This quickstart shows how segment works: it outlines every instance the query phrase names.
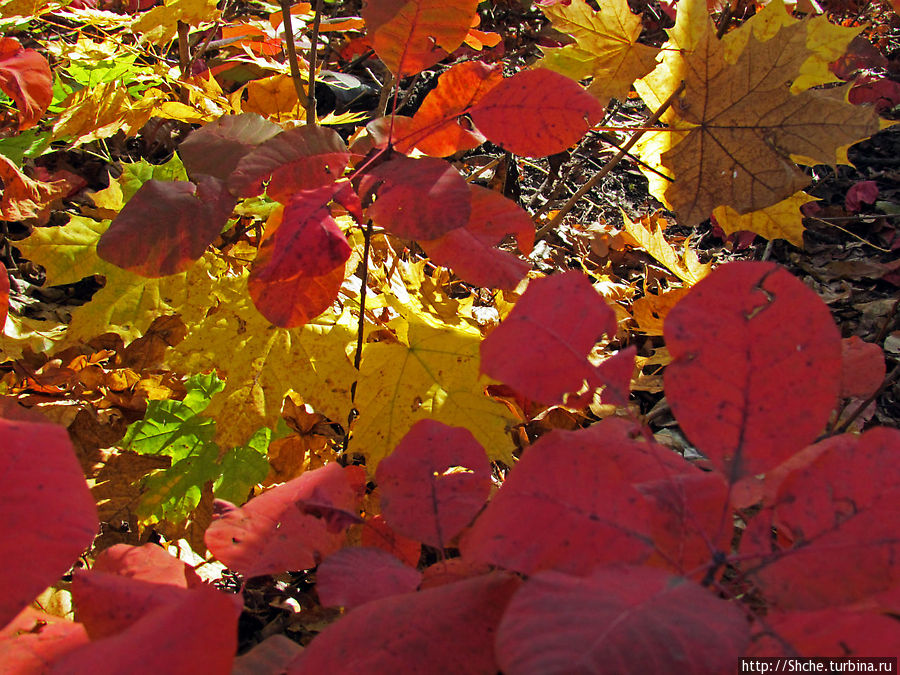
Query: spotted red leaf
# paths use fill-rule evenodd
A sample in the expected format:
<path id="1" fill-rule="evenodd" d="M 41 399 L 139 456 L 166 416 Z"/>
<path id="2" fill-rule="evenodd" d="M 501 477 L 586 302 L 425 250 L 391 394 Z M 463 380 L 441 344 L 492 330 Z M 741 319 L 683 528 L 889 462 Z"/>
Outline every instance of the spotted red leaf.
<path id="1" fill-rule="evenodd" d="M 399 132 L 394 132 L 394 145 L 399 152 L 407 153 L 415 147 L 425 154 L 436 157 L 445 157 L 458 152 L 473 149 L 485 141 L 484 137 L 479 133 L 462 125 L 460 118 L 492 88 L 502 81 L 502 69 L 479 61 L 466 61 L 453 66 L 440 76 L 437 87 L 428 94 L 410 122 Z"/>
<path id="2" fill-rule="evenodd" d="M 350 155 L 342 139 L 334 130 L 320 126 L 303 125 L 283 132 L 262 143 L 241 158 L 228 180 L 228 188 L 236 197 L 252 197 L 262 192 L 264 184 L 268 180 L 267 195 L 284 204 L 297 190 L 310 190 L 329 185 L 341 176 L 349 160 Z"/>
<path id="3" fill-rule="evenodd" d="M 0 554 L 4 563 L 4 574 L 8 580 L 0 597 L 0 626 L 4 626 L 48 586 L 56 582 L 73 564 L 79 555 L 90 545 L 99 526 L 95 504 L 64 427 L 0 419 L 0 513 Z"/>
<path id="4" fill-rule="evenodd" d="M 233 210 L 235 200 L 227 191 L 223 182 L 209 176 L 198 176 L 197 182 L 149 180 L 140 187 L 98 241 L 97 253 L 103 260 L 143 276 L 154 278 L 173 274 L 186 270 L 198 259 L 221 232 Z"/>
<path id="5" fill-rule="evenodd" d="M 840 396 L 864 398 L 869 396 L 879 389 L 885 377 L 886 367 L 883 350 L 878 345 L 862 341 L 858 336 L 852 336 L 842 341 L 842 367 Z"/>
<path id="6" fill-rule="evenodd" d="M 258 257 L 256 263 L 260 265 L 252 270 L 248 280 L 248 292 L 256 308 L 268 321 L 277 326 L 288 328 L 305 325 L 324 312 L 335 302 L 345 277 L 345 271 L 343 265 L 323 275 L 315 276 L 308 276 L 301 273 L 292 277 L 271 281 L 260 280 L 254 273 L 256 269 L 266 269 Z"/>
<path id="7" fill-rule="evenodd" d="M 461 45 L 469 30 L 478 4 L 478 0 L 366 0 L 362 12 L 373 49 L 386 66 L 399 78 L 415 74 L 441 61 Z"/>
<path id="8" fill-rule="evenodd" d="M 468 185 L 460 174 L 447 162 L 432 158 L 413 159 L 400 156 L 377 166 L 362 179 L 359 193 L 364 196 L 376 195 L 375 202 L 367 209 L 367 215 L 378 226 L 399 237 L 414 239 L 434 239 L 467 223 L 470 213 L 470 197 Z"/>
<path id="9" fill-rule="evenodd" d="M 47 60 L 35 50 L 23 48 L 16 39 L 3 37 L 0 40 L 0 89 L 15 101 L 18 109 L 19 131 L 24 130 L 36 125 L 52 101 L 52 74 Z"/>
<path id="10" fill-rule="evenodd" d="M 422 574 L 417 570 L 406 565 L 389 553 L 377 548 L 352 547 L 341 549 L 324 560 L 316 572 L 318 598 L 323 606 L 352 608 L 370 601 L 415 591 L 421 580 Z"/>
<path id="11" fill-rule="evenodd" d="M 421 543 L 403 536 L 396 532 L 386 523 L 382 514 L 378 514 L 366 522 L 361 532 L 361 545 L 369 547 L 375 547 L 392 554 L 410 567 L 417 567 L 421 553 Z"/>
<path id="12" fill-rule="evenodd" d="M 390 455 L 378 464 L 375 477 L 381 492 L 381 508 L 387 523 L 399 533 L 438 548 L 444 548 L 480 511 L 490 491 L 490 466 L 484 449 L 466 428 L 448 426 L 426 418 L 417 422 L 403 438 Z"/>
<path id="13" fill-rule="evenodd" d="M 517 577 L 497 572 L 491 574 L 415 593 L 393 596 L 358 607 L 321 631 L 287 672 L 292 675 L 307 673 L 406 673 L 429 672 L 464 673 L 497 673 L 497 667 L 494 655 L 494 641 L 497 625 L 510 598 L 520 583 Z"/>
<path id="14" fill-rule="evenodd" d="M 235 116 L 224 116 L 192 132 L 178 147 L 178 153 L 191 177 L 206 174 L 226 181 L 244 156 L 257 146 L 282 132 L 282 128 L 255 113 L 245 113 Z"/>
<path id="15" fill-rule="evenodd" d="M 219 512 L 205 534 L 205 542 L 210 551 L 228 567 L 248 577 L 312 568 L 326 556 L 341 548 L 344 538 L 343 532 L 330 532 L 326 521 L 301 511 L 297 506 L 298 501 L 314 498 L 319 502 L 329 502 L 336 508 L 350 511 L 355 510 L 364 485 L 364 478 L 357 467 L 342 468 L 337 464 L 329 464 L 322 468 L 307 472 L 295 479 L 252 499 L 241 508 L 225 502 L 217 502 Z"/>
<path id="16" fill-rule="evenodd" d="M 764 473 L 808 444 L 820 433 L 836 404 L 841 374 L 841 337 L 826 305 L 801 282 L 774 264 L 741 262 L 721 266 L 693 288 L 667 315 L 664 328 L 666 343 L 673 358 L 664 375 L 666 394 L 676 418 L 689 438 L 732 483 L 743 476 Z"/>
<path id="17" fill-rule="evenodd" d="M 563 403 L 565 393 L 581 390 L 584 382 L 593 383 L 597 369 L 588 361 L 588 354 L 603 333 L 614 333 L 616 315 L 581 272 L 572 271 L 532 281 L 507 318 L 481 343 L 481 370 L 488 376 L 503 382 L 529 398 L 546 403 Z"/>
<path id="18" fill-rule="evenodd" d="M 598 101 L 575 81 L 549 70 L 539 68 L 521 71 L 494 87 L 471 108 L 470 114 L 477 128 L 492 142 L 515 154 L 536 157 L 541 157 L 564 151 L 581 139 L 590 128 L 602 118 L 603 108 Z"/>
<path id="19" fill-rule="evenodd" d="M 572 672 L 598 672 L 647 674 L 732 672 L 749 641 L 748 623 L 743 613 L 735 604 L 722 599 L 699 585 L 652 568 L 600 568 L 587 577 L 576 577 L 554 571 L 541 572 L 528 579 L 512 598 L 502 619 L 497 637 L 497 655 L 502 672 L 520 675 Z"/>

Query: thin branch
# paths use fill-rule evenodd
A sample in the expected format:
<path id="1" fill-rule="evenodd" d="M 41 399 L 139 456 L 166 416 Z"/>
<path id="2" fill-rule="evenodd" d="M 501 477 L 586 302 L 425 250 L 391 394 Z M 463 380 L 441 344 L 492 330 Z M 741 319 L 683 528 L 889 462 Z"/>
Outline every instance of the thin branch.
<path id="1" fill-rule="evenodd" d="M 284 30 L 285 40 L 285 49 L 288 59 L 292 79 L 299 102 L 308 101 L 308 92 L 304 89 L 301 78 L 294 41 L 290 0 L 280 0 L 280 4 L 282 11 L 282 22 Z"/>
<path id="2" fill-rule="evenodd" d="M 321 17 L 323 0 L 316 0 L 313 28 L 312 30 L 309 63 L 309 69 L 308 86 L 306 102 L 307 125 L 315 126 L 317 122 L 316 117 L 316 101 L 315 88 L 317 61 L 317 48 Z"/>

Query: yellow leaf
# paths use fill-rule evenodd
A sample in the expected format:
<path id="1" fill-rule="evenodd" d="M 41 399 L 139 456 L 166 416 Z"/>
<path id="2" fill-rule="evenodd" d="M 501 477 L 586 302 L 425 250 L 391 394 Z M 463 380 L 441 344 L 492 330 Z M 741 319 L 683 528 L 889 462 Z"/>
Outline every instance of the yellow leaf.
<path id="1" fill-rule="evenodd" d="M 772 206 L 741 215 L 728 206 L 717 207 L 713 212 L 717 222 L 726 234 L 742 231 L 751 231 L 767 239 L 785 239 L 799 248 L 803 248 L 803 216 L 799 209 L 802 205 L 811 201 L 816 201 L 815 197 L 800 192 Z"/>
<path id="2" fill-rule="evenodd" d="M 687 287 L 671 289 L 664 293 L 658 295 L 654 294 L 647 294 L 632 303 L 632 317 L 638 325 L 639 331 L 648 335 L 663 335 L 664 320 L 669 311 L 690 289 Z"/>
<path id="3" fill-rule="evenodd" d="M 623 100 L 630 90 L 634 80 L 645 75 L 654 68 L 658 50 L 636 42 L 641 32 L 641 18 L 631 13 L 625 0 L 605 0 L 599 4 L 601 10 L 595 11 L 583 0 L 573 0 L 568 6 L 561 3 L 540 8 L 556 29 L 573 37 L 576 43 L 559 48 L 544 48 L 545 56 L 536 66 L 550 69 L 577 80 L 593 77 L 588 89 L 605 106 L 611 97 Z"/>
<path id="4" fill-rule="evenodd" d="M 156 105 L 165 100 L 167 95 L 156 89 L 146 91 L 140 100 L 133 100 L 125 87 L 112 82 L 74 92 L 63 103 L 66 108 L 53 128 L 53 139 L 71 141 L 75 146 L 102 138 L 107 138 L 122 130 L 127 137 L 135 134 L 152 118 Z"/>
<path id="5" fill-rule="evenodd" d="M 10 311 L 0 334 L 0 362 L 15 359 L 21 358 L 23 348 L 28 347 L 33 353 L 51 353 L 65 333 L 66 325 L 53 321 L 44 321 L 20 316 Z"/>
<path id="6" fill-rule="evenodd" d="M 709 273 L 712 264 L 701 264 L 695 252 L 685 243 L 683 256 L 679 257 L 672 246 L 667 242 L 660 227 L 651 224 L 649 228 L 642 223 L 633 221 L 622 211 L 625 230 L 635 239 L 639 246 L 645 250 L 655 259 L 662 264 L 673 274 L 689 286 L 694 285 Z"/>
<path id="7" fill-rule="evenodd" d="M 356 401 L 360 414 L 353 428 L 350 450 L 367 456 L 367 471 L 372 473 L 383 458 L 387 456 L 416 421 L 423 419 L 434 419 L 448 425 L 466 427 L 485 448 L 489 457 L 511 465 L 513 445 L 507 429 L 515 421 L 505 406 L 488 397 L 483 391 L 490 381 L 480 375 L 480 333 L 476 329 L 460 325 L 451 326 L 411 305 L 394 307 L 402 314 L 392 323 L 400 340 L 364 344 Z"/>
<path id="8" fill-rule="evenodd" d="M 163 44 L 172 40 L 177 35 L 177 23 L 181 21 L 192 26 L 199 26 L 202 22 L 214 22 L 220 17 L 220 13 L 216 8 L 216 0 L 166 0 L 164 6 L 155 7 L 139 16 L 132 24 L 131 29 L 138 37 L 140 42 L 151 42 L 155 44 Z"/>
<path id="9" fill-rule="evenodd" d="M 255 112 L 277 123 L 305 120 L 305 109 L 298 98 L 291 76 L 287 74 L 280 74 L 258 80 L 254 80 L 247 84 L 248 97 L 243 106 L 243 112 Z"/>

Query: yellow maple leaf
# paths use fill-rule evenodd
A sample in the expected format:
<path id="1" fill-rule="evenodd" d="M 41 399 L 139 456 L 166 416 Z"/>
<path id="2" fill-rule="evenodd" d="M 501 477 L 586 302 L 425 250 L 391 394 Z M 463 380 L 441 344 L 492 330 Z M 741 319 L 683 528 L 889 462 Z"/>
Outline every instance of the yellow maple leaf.
<path id="1" fill-rule="evenodd" d="M 278 74 L 269 77 L 251 81 L 246 85 L 247 99 L 243 106 L 243 112 L 255 112 L 272 121 L 278 123 L 304 120 L 306 116 L 305 108 L 298 98 L 292 78 L 289 74 Z"/>
<path id="2" fill-rule="evenodd" d="M 535 65 L 558 72 L 577 81 L 589 77 L 593 78 L 588 90 L 605 106 L 611 98 L 624 99 L 630 90 L 633 81 L 645 75 L 654 68 L 658 49 L 636 43 L 641 31 L 641 18 L 631 13 L 625 0 L 605 0 L 599 4 L 601 10 L 595 11 L 583 0 L 573 0 L 568 6 L 561 3 L 540 8 L 556 29 L 573 37 L 576 43 L 559 48 L 542 48 L 546 56 Z"/>
<path id="3" fill-rule="evenodd" d="M 631 314 L 638 326 L 639 331 L 648 335 L 663 335 L 664 320 L 669 311 L 681 299 L 690 291 L 689 287 L 674 288 L 659 294 L 652 294 L 648 293 L 633 302 L 631 309 Z"/>
<path id="4" fill-rule="evenodd" d="M 655 259 L 662 264 L 673 274 L 689 286 L 696 284 L 711 271 L 711 264 L 701 264 L 697 255 L 685 241 L 683 256 L 679 256 L 671 245 L 666 240 L 660 227 L 651 222 L 646 225 L 639 221 L 632 221 L 623 210 L 622 214 L 625 231 L 635 239 L 637 245 L 644 249 Z"/>
<path id="5" fill-rule="evenodd" d="M 868 137 L 880 129 L 875 112 L 845 103 L 843 90 L 791 92 L 790 88 L 810 54 L 807 44 L 807 26 L 800 21 L 780 28 L 773 38 L 763 43 L 751 34 L 734 63 L 728 63 L 724 42 L 717 39 L 708 15 L 701 31 L 701 19 L 675 27 L 671 33 L 679 38 L 671 47 L 677 49 L 682 42 L 693 47 L 688 53 L 668 51 L 655 71 L 636 86 L 651 107 L 676 90 L 683 80 L 686 88 L 663 119 L 673 125 L 680 140 L 671 139 L 666 150 L 659 133 L 641 147 L 652 155 L 641 157 L 646 161 L 655 157 L 675 180 L 658 195 L 676 210 L 682 223 L 693 226 L 708 218 L 713 209 L 726 204 L 741 214 L 773 205 L 806 186 L 810 180 L 792 161 L 799 159 L 832 164 L 843 159 L 838 148 Z M 701 0 L 684 0 L 678 8 L 695 8 Z"/>
<path id="6" fill-rule="evenodd" d="M 151 9 L 139 15 L 132 24 L 131 29 L 137 35 L 140 42 L 150 42 L 156 44 L 163 44 L 172 40 L 177 35 L 177 25 L 180 21 L 192 26 L 199 26 L 202 22 L 214 22 L 220 17 L 220 13 L 216 8 L 216 0 L 165 0 L 165 4 Z"/>
<path id="7" fill-rule="evenodd" d="M 799 208 L 804 204 L 817 199 L 800 191 L 784 200 L 766 208 L 741 215 L 728 206 L 717 207 L 713 212 L 717 222 L 726 234 L 742 231 L 751 231 L 767 239 L 785 239 L 799 248 L 803 248 L 803 216 Z"/>
<path id="8" fill-rule="evenodd" d="M 149 120 L 154 114 L 156 106 L 167 99 L 168 95 L 158 89 L 149 89 L 140 99 L 134 100 L 124 86 L 111 82 L 73 92 L 63 103 L 65 109 L 53 127 L 53 140 L 66 140 L 78 145 L 109 137 L 122 130 L 128 136 L 136 134 Z"/>

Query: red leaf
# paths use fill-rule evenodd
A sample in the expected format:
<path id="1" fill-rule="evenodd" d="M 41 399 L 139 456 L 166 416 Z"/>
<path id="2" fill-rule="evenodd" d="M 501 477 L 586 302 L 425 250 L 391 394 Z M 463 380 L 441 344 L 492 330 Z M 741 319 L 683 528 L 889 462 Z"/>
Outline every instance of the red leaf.
<path id="1" fill-rule="evenodd" d="M 13 621 L 0 630 L 0 657 L 5 673 L 39 673 L 47 671 L 48 666 L 65 654 L 90 642 L 82 624 L 69 621 L 28 607 L 18 614 Z"/>
<path id="2" fill-rule="evenodd" d="M 160 546 L 152 544 L 146 544 L 140 547 L 118 544 L 102 552 L 96 559 L 92 567 L 93 572 L 102 572 L 159 584 L 167 584 L 184 588 L 197 586 L 202 584 L 200 577 L 185 563 L 171 555 Z"/>
<path id="3" fill-rule="evenodd" d="M 282 132 L 282 128 L 255 113 L 243 113 L 235 116 L 224 116 L 192 132 L 185 141 L 179 145 L 178 152 L 189 174 L 193 177 L 203 174 L 226 180 L 244 156 L 257 146 Z"/>
<path id="4" fill-rule="evenodd" d="M 269 219 L 258 257 L 253 267 L 255 279 L 260 282 L 278 281 L 301 275 L 308 277 L 324 276 L 339 267 L 342 271 L 351 253 L 351 247 L 336 221 L 332 217 L 328 207 L 333 195 L 333 185 L 313 190 L 298 191 L 285 206 L 280 221 L 276 218 Z"/>
<path id="5" fill-rule="evenodd" d="M 201 256 L 226 225 L 235 203 L 222 181 L 208 176 L 199 176 L 196 184 L 185 181 L 165 181 L 149 180 L 142 185 L 99 239 L 97 246 L 97 255 L 110 263 L 143 276 L 152 278 L 170 275 L 186 270 Z"/>
<path id="6" fill-rule="evenodd" d="M 342 547 L 344 540 L 343 533 L 329 533 L 326 521 L 301 512 L 297 507 L 297 502 L 315 496 L 319 502 L 327 497 L 334 507 L 349 511 L 355 509 L 363 487 L 360 483 L 358 472 L 345 470 L 336 464 L 329 464 L 322 468 L 307 472 L 295 479 L 252 499 L 242 507 L 236 507 L 226 502 L 218 502 L 220 510 L 205 533 L 205 542 L 210 551 L 227 566 L 248 577 L 314 567 L 326 556 Z"/>
<path id="7" fill-rule="evenodd" d="M 372 46 L 378 56 L 395 76 L 399 78 L 415 74 L 441 61 L 461 45 L 471 26 L 479 0 L 367 0 L 361 10 Z"/>
<path id="8" fill-rule="evenodd" d="M 766 634 L 759 636 L 745 656 L 756 657 L 783 657 L 791 647 L 796 655 L 810 657 L 834 657 L 886 655 L 894 655 L 900 641 L 900 623 L 895 618 L 872 612 L 859 612 L 842 609 L 828 609 L 808 612 L 769 612 L 765 618 Z"/>
<path id="9" fill-rule="evenodd" d="M 593 382 L 605 387 L 601 399 L 604 404 L 610 404 L 626 407 L 629 398 L 631 379 L 635 368 L 636 346 L 631 345 L 602 362 L 596 369 L 594 373 Z"/>
<path id="10" fill-rule="evenodd" d="M 435 89 L 428 93 L 412 120 L 400 133 L 395 129 L 394 144 L 399 152 L 408 153 L 415 147 L 425 154 L 436 157 L 445 157 L 458 152 L 475 148 L 484 142 L 484 137 L 474 131 L 461 126 L 458 118 L 464 114 L 492 88 L 502 81 L 502 69 L 477 61 L 469 61 L 456 64 L 442 74 Z"/>
<path id="11" fill-rule="evenodd" d="M 52 100 L 52 74 L 48 63 L 45 58 L 33 49 L 24 49 L 16 39 L 3 37 L 0 41 L 0 89 L 14 100 L 18 109 L 20 131 L 35 126 L 46 110 Z"/>
<path id="12" fill-rule="evenodd" d="M 764 473 L 812 441 L 823 428 L 836 403 L 840 378 L 840 334 L 826 305 L 801 282 L 774 264 L 741 262 L 723 265 L 699 283 L 669 312 L 664 325 L 665 341 L 674 360 L 667 368 L 664 377 L 666 394 L 675 416 L 689 438 L 732 483 L 743 476 Z"/>
<path id="13" fill-rule="evenodd" d="M 301 654 L 304 648 L 283 634 L 276 634 L 265 639 L 235 659 L 231 675 L 252 675 L 285 673 L 290 664 Z"/>
<path id="14" fill-rule="evenodd" d="M 48 424 L 37 424 L 0 419 L 0 435 L 3 451 L 0 455 L 0 533 L 0 554 L 5 565 L 3 573 L 8 580 L 0 597 L 0 626 L 4 626 L 48 586 L 56 582 L 91 543 L 99 527 L 94 500 L 88 488 L 65 428 Z"/>
<path id="15" fill-rule="evenodd" d="M 468 185 L 460 174 L 447 162 L 432 158 L 412 159 L 400 156 L 377 166 L 361 180 L 360 193 L 364 198 L 374 193 L 377 200 L 368 208 L 367 215 L 377 225 L 399 237 L 411 239 L 434 239 L 456 228 L 464 226 L 468 220 L 470 212 L 470 197 Z"/>
<path id="16" fill-rule="evenodd" d="M 237 646 L 237 624 L 240 608 L 232 597 L 210 587 L 199 587 L 190 590 L 174 589 L 178 599 L 164 604 L 142 616 L 127 629 L 67 653 L 54 664 L 54 672 L 67 673 L 90 673 L 97 675 L 128 673 L 136 675 L 159 673 L 161 655 L 165 655 L 165 671 L 172 673 L 230 673 Z M 131 579 L 132 584 L 141 583 Z M 167 586 L 157 585 L 162 590 Z"/>
<path id="17" fill-rule="evenodd" d="M 253 273 L 258 269 L 264 269 L 265 265 L 252 269 L 248 281 L 248 291 L 253 302 L 259 312 L 269 321 L 275 325 L 286 328 L 305 325 L 327 310 L 336 300 L 345 276 L 345 270 L 343 265 L 324 275 L 318 276 L 308 276 L 301 274 L 289 278 L 272 281 L 262 281 Z M 261 263 L 259 256 L 254 263 Z"/>
<path id="18" fill-rule="evenodd" d="M 381 513 L 366 521 L 361 532 L 361 545 L 368 547 L 375 547 L 392 554 L 410 567 L 417 567 L 421 553 L 421 543 L 398 534 L 386 523 Z"/>
<path id="19" fill-rule="evenodd" d="M 601 568 L 585 579 L 556 572 L 541 572 L 526 581 L 510 602 L 501 622 L 497 637 L 497 655 L 501 671 L 519 675 L 572 672 L 596 672 L 653 674 L 686 673 L 724 673 L 733 671 L 749 640 L 749 629 L 744 615 L 737 607 L 698 585 L 653 568 Z"/>
<path id="20" fill-rule="evenodd" d="M 489 494 L 491 469 L 484 449 L 466 428 L 451 427 L 427 418 L 417 422 L 403 438 L 391 454 L 378 464 L 376 478 L 381 494 L 381 509 L 387 523 L 399 533 L 438 548 L 444 548 L 481 510 Z"/>
<path id="21" fill-rule="evenodd" d="M 877 112 L 881 114 L 888 112 L 900 103 L 900 83 L 884 78 L 874 80 L 864 77 L 861 83 L 852 87 L 848 95 L 849 102 L 857 105 L 869 103 L 873 103 Z"/>
<path id="22" fill-rule="evenodd" d="M 8 272 L 4 266 L 0 275 L 0 332 L 3 331 L 8 313 L 10 288 L 9 277 Z"/>
<path id="23" fill-rule="evenodd" d="M 866 398 L 878 390 L 884 380 L 886 369 L 883 351 L 878 345 L 862 341 L 859 337 L 854 336 L 842 340 L 842 354 L 841 397 L 851 397 Z"/>
<path id="24" fill-rule="evenodd" d="M 497 625 L 509 599 L 521 582 L 515 577 L 501 572 L 419 592 L 390 597 L 358 607 L 317 635 L 288 672 L 297 675 L 304 673 L 404 673 L 433 672 L 494 674 L 497 670 L 494 654 L 494 640 Z"/>
<path id="25" fill-rule="evenodd" d="M 573 271 L 532 281 L 507 318 L 481 343 L 481 370 L 488 376 L 506 383 L 525 396 L 544 403 L 564 403 L 564 394 L 579 390 L 585 381 L 593 382 L 596 368 L 586 358 L 601 334 L 615 332 L 615 315 L 583 274 Z"/>
<path id="26" fill-rule="evenodd" d="M 380 549 L 354 547 L 341 549 L 324 560 L 316 572 L 317 583 L 316 588 L 321 604 L 326 607 L 341 606 L 349 609 L 374 600 L 415 591 L 421 580 L 422 574 L 417 570 L 404 564 L 392 555 Z"/>
<path id="27" fill-rule="evenodd" d="M 600 424 L 578 432 L 552 431 L 529 448 L 484 511 L 462 538 L 460 547 L 463 557 L 475 562 L 487 563 L 528 574 L 544 569 L 557 569 L 584 575 L 598 565 L 610 562 L 641 562 L 649 556 L 652 513 L 651 505 L 629 482 L 655 476 L 654 467 L 665 467 L 663 456 L 654 450 L 648 456 L 649 444 L 638 443 L 609 432 L 611 425 Z M 678 467 L 685 463 L 669 452 Z"/>
<path id="28" fill-rule="evenodd" d="M 763 561 L 754 572 L 771 602 L 785 608 L 816 609 L 853 602 L 900 583 L 900 533 L 897 528 L 900 517 L 900 468 L 896 460 L 900 447 L 900 431 L 879 427 L 866 432 L 855 442 L 832 443 L 810 464 L 789 474 L 781 483 L 774 508 L 774 526 L 783 536 L 784 547 L 775 550 L 768 561 Z"/>
<path id="29" fill-rule="evenodd" d="M 487 574 L 491 571 L 491 566 L 483 563 L 476 563 L 460 558 L 449 558 L 451 559 L 440 560 L 424 569 L 420 589 L 432 588 Z"/>
<path id="30" fill-rule="evenodd" d="M 492 142 L 515 154 L 536 157 L 542 157 L 564 151 L 581 139 L 590 128 L 602 118 L 603 108 L 596 99 L 573 80 L 549 70 L 540 68 L 519 72 L 491 89 L 469 112 L 477 128 Z"/>
<path id="31" fill-rule="evenodd" d="M 283 132 L 264 142 L 241 158 L 228 181 L 229 190 L 237 197 L 249 197 L 261 194 L 264 182 L 268 180 L 267 194 L 271 198 L 284 203 L 298 190 L 310 190 L 329 185 L 340 178 L 349 160 L 350 155 L 343 141 L 336 132 L 325 127 L 304 125 Z"/>
<path id="32" fill-rule="evenodd" d="M 847 210 L 854 213 L 859 212 L 863 204 L 873 204 L 877 200 L 879 193 L 879 189 L 876 181 L 860 181 L 851 186 L 846 195 L 845 200 L 845 205 Z"/>

